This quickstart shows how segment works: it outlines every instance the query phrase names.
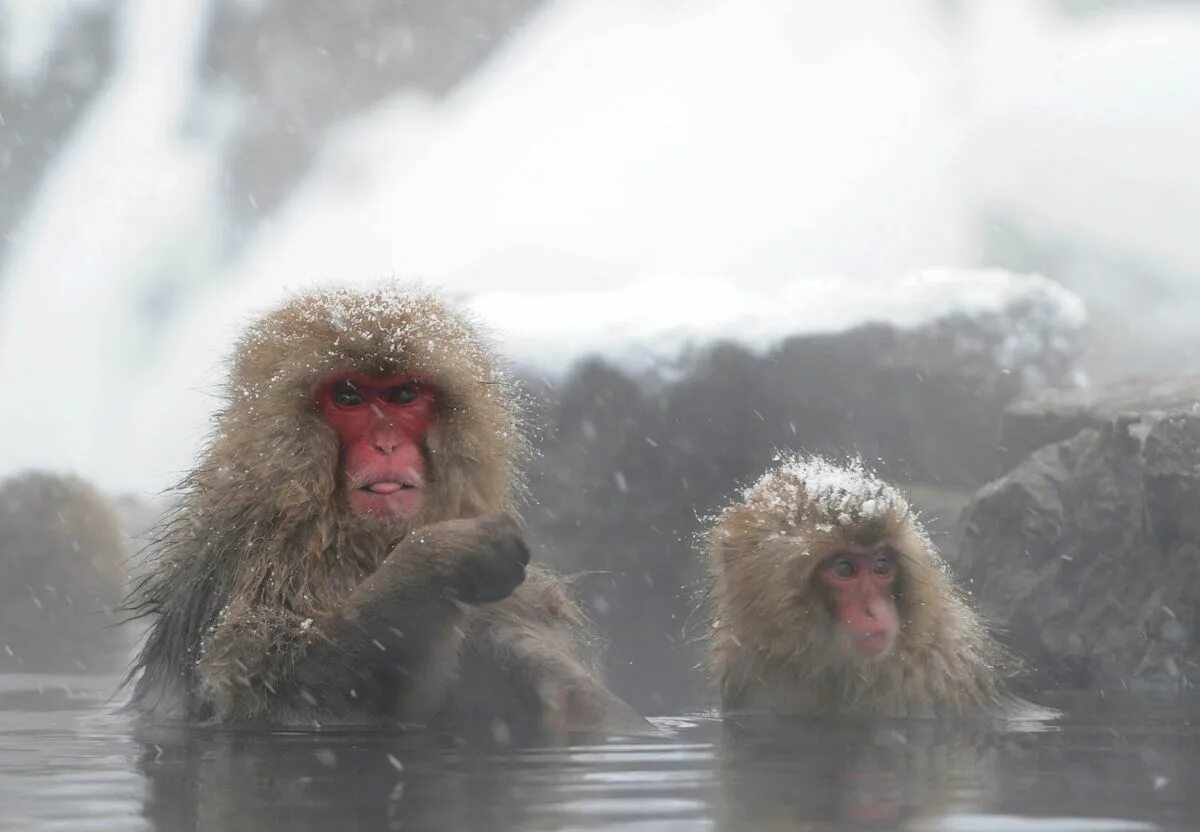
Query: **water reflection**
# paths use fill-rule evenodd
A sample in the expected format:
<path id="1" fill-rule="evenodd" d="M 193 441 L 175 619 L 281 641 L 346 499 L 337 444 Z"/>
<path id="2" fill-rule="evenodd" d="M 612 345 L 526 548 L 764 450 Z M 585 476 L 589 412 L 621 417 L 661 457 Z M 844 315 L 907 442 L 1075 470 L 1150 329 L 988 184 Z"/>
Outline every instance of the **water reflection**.
<path id="1" fill-rule="evenodd" d="M 148 780 L 145 814 L 157 828 L 170 829 L 378 829 L 535 829 L 683 820 L 695 821 L 706 816 L 713 777 L 711 743 L 608 742 L 600 745 L 506 750 L 459 747 L 448 741 L 413 732 L 349 731 L 275 734 L 205 731 L 179 732 L 144 737 L 145 750 L 137 764 Z"/>
<path id="2" fill-rule="evenodd" d="M 419 732 L 351 730 L 271 733 L 221 730 L 133 729 L 106 702 L 108 680 L 0 676 L 0 828 L 215 830 L 401 829 L 890 830 L 1191 829 L 1200 807 L 1200 742 L 1190 709 L 1123 710 L 1092 701 L 1075 702 L 1075 717 L 1048 731 L 1028 726 L 964 725 L 900 722 L 868 727 L 858 723 L 742 719 L 729 725 L 705 716 L 657 720 L 661 737 L 583 739 L 572 746 L 512 749 L 467 747 Z"/>
<path id="3" fill-rule="evenodd" d="M 901 829 L 911 818 L 984 809 L 993 803 L 997 794 L 996 737 L 982 726 L 947 726 L 929 722 L 902 722 L 869 728 L 863 724 L 763 719 L 751 722 L 743 718 L 726 726 L 720 757 L 725 813 L 731 829 L 742 821 L 764 829 L 795 829 L 798 821 L 807 821 L 806 829 Z"/>

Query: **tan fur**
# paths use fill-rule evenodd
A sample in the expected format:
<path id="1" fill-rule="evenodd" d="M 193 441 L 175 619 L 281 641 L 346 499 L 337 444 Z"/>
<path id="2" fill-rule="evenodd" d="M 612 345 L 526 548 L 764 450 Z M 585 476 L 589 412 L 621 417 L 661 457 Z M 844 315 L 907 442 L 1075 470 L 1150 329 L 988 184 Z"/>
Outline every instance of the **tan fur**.
<path id="1" fill-rule="evenodd" d="M 324 623 L 352 593 L 368 591 L 373 572 L 406 534 L 435 522 L 512 510 L 522 487 L 517 468 L 527 450 L 517 415 L 518 394 L 470 323 L 429 294 L 391 286 L 368 292 L 337 290 L 301 295 L 252 326 L 238 344 L 215 435 L 197 470 L 184 482 L 183 508 L 163 529 L 158 564 L 137 605 L 166 620 L 144 650 L 141 665 L 146 669 L 135 696 L 147 711 L 221 721 L 292 717 L 279 713 L 277 692 L 290 683 L 293 668 L 323 635 Z M 406 530 L 360 518 L 350 509 L 339 473 L 339 440 L 318 416 L 313 396 L 321 378 L 351 371 L 379 377 L 413 373 L 433 378 L 438 390 L 436 427 L 428 439 L 430 474 L 422 511 Z M 564 666 L 579 667 L 582 622 L 553 575 L 531 568 L 529 580 L 508 599 L 485 607 L 460 609 L 449 627 L 437 629 L 433 667 L 453 666 L 465 632 L 511 653 L 509 660 L 529 672 L 556 672 L 544 653 L 561 651 Z M 438 709 L 449 673 L 432 673 L 429 685 L 415 680 L 396 716 L 425 719 Z M 336 719 L 314 703 L 305 715 Z M 196 647 L 196 655 L 182 660 L 163 657 Z M 599 724 L 606 714 L 593 711 L 580 722 Z M 415 574 L 427 566 L 414 562 L 405 567 Z M 198 646 L 190 632 L 201 629 Z M 604 689 L 594 674 L 589 684 Z"/>
<path id="2" fill-rule="evenodd" d="M 959 716 L 971 714 L 1032 714 L 1031 707 L 1006 692 L 1001 680 L 1010 661 L 954 586 L 948 571 L 902 495 L 857 465 L 841 468 L 816 458 L 791 458 L 769 471 L 735 503 L 724 510 L 707 531 L 704 540 L 713 582 L 713 617 L 708 665 L 726 710 L 757 710 L 802 714 L 850 714 L 896 716 Z M 872 545 L 887 540 L 899 551 L 897 590 L 901 626 L 894 648 L 883 657 L 866 662 L 847 659 L 836 646 L 833 618 L 818 594 L 814 574 L 823 559 L 846 544 Z M 809 494 L 815 480 L 822 494 Z"/>
<path id="3" fill-rule="evenodd" d="M 108 501 L 93 487 L 79 478 L 31 471 L 0 483 L 0 670 L 69 671 L 116 669 L 126 660 L 124 634 L 114 626 L 120 621 L 116 611 L 124 591 L 125 551 L 116 516 Z"/>

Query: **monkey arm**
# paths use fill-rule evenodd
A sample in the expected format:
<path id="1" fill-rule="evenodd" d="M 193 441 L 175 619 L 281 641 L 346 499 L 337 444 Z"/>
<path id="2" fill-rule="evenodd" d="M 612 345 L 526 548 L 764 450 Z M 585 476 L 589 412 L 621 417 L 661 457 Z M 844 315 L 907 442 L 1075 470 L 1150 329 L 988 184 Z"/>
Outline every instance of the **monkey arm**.
<path id="1" fill-rule="evenodd" d="M 417 542 L 395 549 L 376 574 L 367 578 L 334 613 L 321 622 L 315 640 L 309 644 L 303 660 L 295 665 L 295 682 L 334 714 L 363 713 L 368 716 L 392 716 L 411 721 L 424 721 L 454 672 L 467 609 L 456 586 L 457 553 L 430 551 Z"/>
<path id="2" fill-rule="evenodd" d="M 305 618 L 283 607 L 235 601 L 227 606 L 203 641 L 199 666 L 201 687 L 221 721 L 262 720 L 278 722 L 389 717 L 419 721 L 428 715 L 453 673 L 467 605 L 505 598 L 523 579 L 528 552 L 512 519 L 500 515 L 441 523 L 414 532 L 335 609 L 318 618 Z"/>

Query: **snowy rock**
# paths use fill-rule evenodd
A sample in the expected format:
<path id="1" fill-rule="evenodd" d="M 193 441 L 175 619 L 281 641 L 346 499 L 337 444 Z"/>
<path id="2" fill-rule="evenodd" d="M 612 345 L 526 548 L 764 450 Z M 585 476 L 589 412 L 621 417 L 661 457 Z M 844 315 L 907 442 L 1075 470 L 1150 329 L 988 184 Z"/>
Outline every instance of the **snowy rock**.
<path id="1" fill-rule="evenodd" d="M 1049 444 L 1071 438 L 1086 427 L 1100 428 L 1125 414 L 1162 413 L 1188 407 L 1196 403 L 1200 377 L 1178 377 L 1165 379 L 1139 378 L 1124 380 L 1105 388 L 1101 394 L 1086 389 L 1048 390 L 1034 397 L 1014 402 L 1006 411 L 1003 418 L 1001 442 L 1006 462 L 1005 469 L 1010 468 L 1035 450 Z"/>
<path id="2" fill-rule="evenodd" d="M 1028 659 L 1042 681 L 1079 686 L 1113 686 L 1160 689 L 1192 684 L 1200 675 L 1200 649 L 1194 600 L 1200 587 L 1200 378 L 1128 382 L 1090 398 L 1080 394 L 1046 394 L 1011 407 L 1004 428 L 1010 452 L 1048 441 L 1020 461 L 1008 474 L 979 491 L 964 513 L 956 572 L 970 580 L 986 611 L 1006 628 L 1009 642 Z"/>
<path id="3" fill-rule="evenodd" d="M 975 326 L 954 334 L 949 357 L 975 360 L 981 352 L 1001 370 L 1060 375 L 1064 367 L 1053 363 L 1058 356 L 1073 357 L 1086 316 L 1081 299 L 1045 277 L 992 269 L 925 269 L 877 280 L 808 276 L 769 286 L 749 286 L 731 279 L 659 276 L 600 291 L 486 292 L 469 299 L 472 310 L 493 325 L 510 359 L 543 373 L 560 375 L 581 358 L 600 356 L 632 372 L 671 372 L 693 351 L 718 340 L 734 343 L 760 355 L 779 348 L 786 340 L 805 334 L 839 334 L 864 324 L 884 324 L 907 330 L 957 318 L 973 320 Z"/>

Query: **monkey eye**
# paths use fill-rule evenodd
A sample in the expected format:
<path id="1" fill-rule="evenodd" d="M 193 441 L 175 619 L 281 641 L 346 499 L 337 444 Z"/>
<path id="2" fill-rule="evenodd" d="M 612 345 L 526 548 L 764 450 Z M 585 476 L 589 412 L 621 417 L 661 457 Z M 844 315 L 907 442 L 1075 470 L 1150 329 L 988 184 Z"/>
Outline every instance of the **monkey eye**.
<path id="1" fill-rule="evenodd" d="M 889 549 L 876 554 L 872 566 L 873 573 L 883 576 L 890 575 L 893 571 L 895 567 L 895 556 Z"/>
<path id="2" fill-rule="evenodd" d="M 411 382 L 393 387 L 388 392 L 388 401 L 393 404 L 404 405 L 410 404 L 417 400 L 421 391 L 420 385 L 416 382 Z"/>
<path id="3" fill-rule="evenodd" d="M 829 568 L 840 578 L 851 578 L 857 573 L 857 567 L 855 563 L 851 558 L 841 557 L 833 561 Z"/>
<path id="4" fill-rule="evenodd" d="M 358 406 L 364 404 L 364 398 L 351 382 L 347 381 L 337 384 L 332 393 L 332 398 L 335 405 L 342 408 L 346 408 Z"/>

